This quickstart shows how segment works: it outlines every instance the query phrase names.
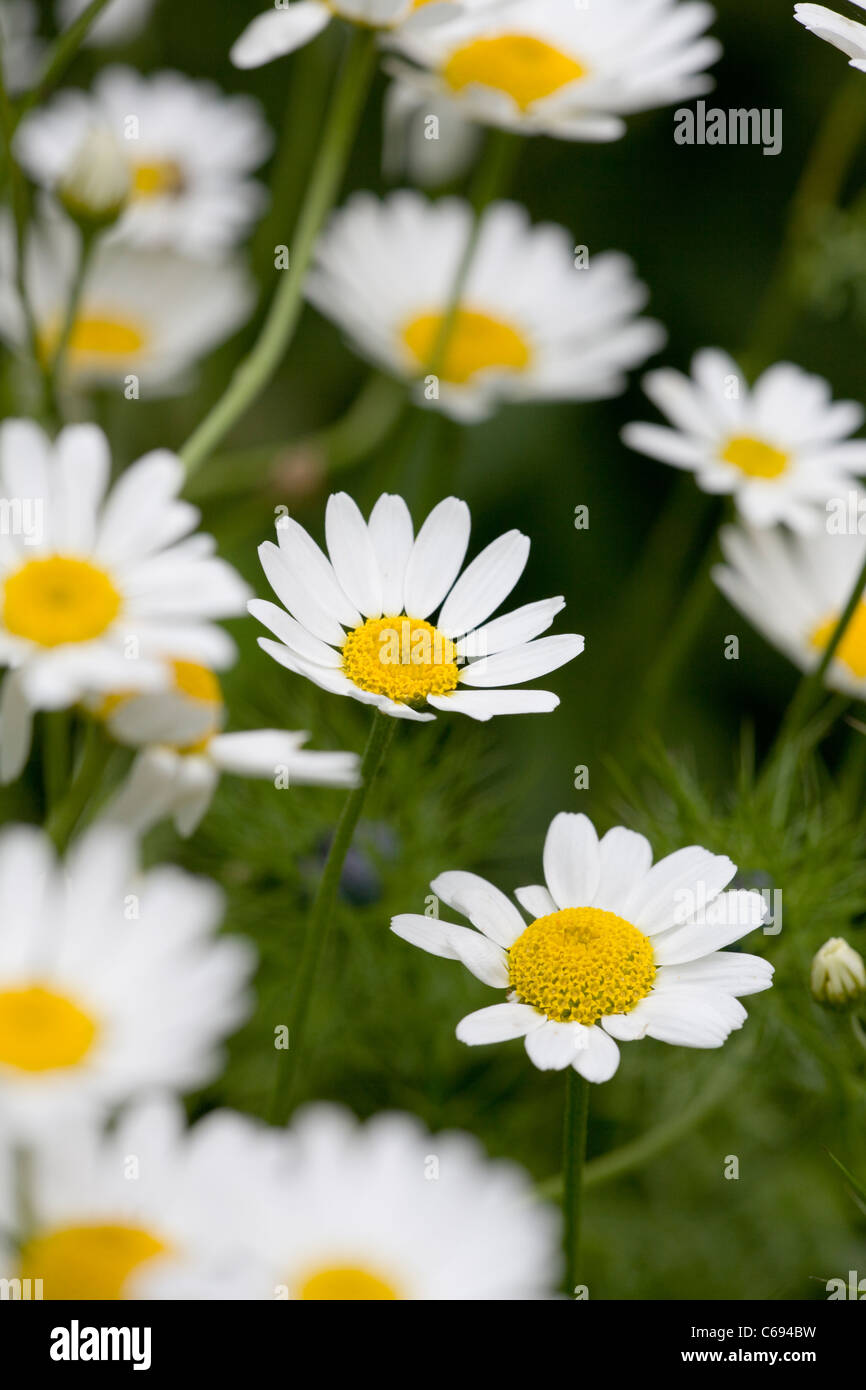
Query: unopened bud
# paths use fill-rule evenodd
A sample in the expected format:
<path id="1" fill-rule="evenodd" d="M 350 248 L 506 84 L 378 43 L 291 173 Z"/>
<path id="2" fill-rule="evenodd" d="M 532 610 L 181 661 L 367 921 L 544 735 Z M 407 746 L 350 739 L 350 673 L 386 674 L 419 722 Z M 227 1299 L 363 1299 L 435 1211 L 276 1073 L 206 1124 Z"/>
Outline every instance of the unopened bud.
<path id="1" fill-rule="evenodd" d="M 116 221 L 126 206 L 131 186 L 129 167 L 118 142 L 111 132 L 103 127 L 91 127 L 58 183 L 56 191 L 67 213 L 84 228 L 96 230 L 109 226 Z"/>
<path id="2" fill-rule="evenodd" d="M 862 957 L 843 938 L 837 937 L 828 940 L 815 955 L 811 969 L 811 988 L 813 995 L 818 1002 L 836 1008 L 842 1008 L 866 999 L 866 968 Z"/>

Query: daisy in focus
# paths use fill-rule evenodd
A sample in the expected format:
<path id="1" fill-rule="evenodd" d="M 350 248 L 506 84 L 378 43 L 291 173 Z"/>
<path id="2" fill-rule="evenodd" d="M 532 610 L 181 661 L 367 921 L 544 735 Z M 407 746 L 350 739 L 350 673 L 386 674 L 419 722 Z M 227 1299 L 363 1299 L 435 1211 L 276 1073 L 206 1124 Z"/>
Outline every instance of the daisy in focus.
<path id="1" fill-rule="evenodd" d="M 466 9 L 493 3 L 493 0 L 295 0 L 295 3 L 283 3 L 259 15 L 246 28 L 231 49 L 230 59 L 237 68 L 256 68 L 286 55 L 307 44 L 326 28 L 335 17 L 369 29 L 388 31 L 403 27 L 415 28 L 437 23 Z"/>
<path id="2" fill-rule="evenodd" d="M 91 1119 L 80 1118 L 58 1130 L 48 1130 L 29 1151 L 26 1230 L 20 1229 L 16 1177 L 11 1147 L 0 1148 L 0 1277 L 38 1280 L 45 1300 L 203 1299 L 252 1297 L 259 1288 L 244 1267 L 248 1201 L 263 1188 L 277 1157 L 276 1132 L 229 1111 L 212 1112 L 189 1130 L 181 1104 L 161 1096 L 126 1108 L 114 1129 L 107 1133 Z M 4 1238 L 7 1234 L 16 1234 L 18 1247 Z"/>
<path id="3" fill-rule="evenodd" d="M 432 1134 L 406 1113 L 381 1114 L 361 1125 L 342 1107 L 315 1104 L 300 1111 L 286 1133 L 285 1154 L 266 1199 L 258 1203 L 258 1222 L 251 1235 L 260 1264 L 269 1272 L 261 1296 L 295 1301 L 498 1300 L 545 1298 L 554 1295 L 560 1270 L 558 1213 L 536 1199 L 530 1178 L 516 1164 L 489 1160 L 475 1139 L 464 1133 Z"/>
<path id="4" fill-rule="evenodd" d="M 815 35 L 836 47 L 849 57 L 849 67 L 866 72 L 866 25 L 853 21 L 821 5 L 809 3 L 801 3 L 794 6 L 794 18 Z M 866 0 L 851 0 L 861 8 L 866 10 Z"/>
<path id="5" fill-rule="evenodd" d="M 169 252 L 139 251 L 120 245 L 100 245 L 92 256 L 63 362 L 65 380 L 79 388 L 115 384 L 129 390 L 131 377 L 143 398 L 177 393 L 189 388 L 191 367 L 246 322 L 254 303 L 254 288 L 245 268 L 234 262 L 213 265 Z M 49 360 L 56 350 L 62 332 L 79 259 L 79 235 L 68 221 L 52 218 L 33 229 L 25 252 L 25 281 L 36 324 L 39 351 Z M 0 339 L 19 349 L 27 342 L 26 319 L 17 288 L 13 229 L 9 220 L 0 224 Z"/>
<path id="6" fill-rule="evenodd" d="M 829 383 L 787 362 L 769 367 L 750 390 L 734 360 L 718 350 L 704 350 L 694 356 L 691 378 L 671 369 L 654 370 L 642 382 L 647 395 L 668 419 L 672 428 L 638 422 L 625 427 L 622 438 L 630 447 L 653 458 L 694 473 L 699 487 L 711 494 L 732 494 L 746 522 L 761 528 L 783 523 L 800 532 L 817 531 L 824 523 L 826 502 L 850 489 L 856 474 L 866 473 L 866 440 L 848 438 L 863 423 L 864 408 L 852 401 L 833 401 Z"/>
<path id="7" fill-rule="evenodd" d="M 226 713 L 218 678 L 209 668 L 190 662 L 172 663 L 170 689 L 111 697 L 101 703 L 105 725 L 114 740 L 141 750 L 126 780 L 105 811 L 105 818 L 142 832 L 165 817 L 172 816 L 179 834 L 191 835 L 209 807 L 223 773 L 272 781 L 280 789 L 301 785 L 347 788 L 359 785 L 359 760 L 355 754 L 304 749 L 309 733 L 267 729 L 239 732 L 223 732 Z"/>
<path id="8" fill-rule="evenodd" d="M 219 1072 L 221 1043 L 249 1013 L 248 983 L 255 955 L 246 941 L 214 937 L 222 914 L 222 897 L 214 885 L 170 866 L 139 873 L 133 836 L 117 828 L 97 826 L 78 842 L 60 865 L 50 839 L 36 827 L 16 826 L 0 832 L 0 1130 L 23 1137 L 56 1129 L 72 1116 L 97 1113 L 159 1085 L 183 1091 L 205 1083 Z"/>
<path id="9" fill-rule="evenodd" d="M 7 781 L 19 773 L 29 753 L 32 710 L 68 708 L 90 693 L 164 686 L 166 658 L 226 666 L 235 654 L 232 641 L 214 622 L 241 613 L 249 590 L 234 570 L 215 555 L 212 537 L 194 533 L 200 513 L 178 495 L 184 482 L 181 461 L 166 451 L 154 451 L 129 467 L 109 490 L 110 452 L 104 433 L 95 425 L 69 425 L 53 443 L 34 421 L 16 420 L 0 425 L 0 493 L 12 510 L 19 506 L 21 524 L 0 537 L 0 664 L 9 668 L 0 700 L 0 774 Z"/>
<path id="10" fill-rule="evenodd" d="M 714 581 L 727 598 L 767 640 L 804 673 L 818 666 L 842 615 L 863 562 L 864 533 L 828 519 L 828 529 L 806 537 L 744 527 L 725 527 L 719 535 L 725 563 L 713 570 Z M 866 697 L 866 597 L 864 593 L 825 674 L 826 686 L 859 699 Z M 857 505 L 858 517 L 866 516 L 866 494 L 859 492 L 849 499 Z"/>
<path id="11" fill-rule="evenodd" d="M 257 598 L 248 604 L 249 611 L 279 639 L 259 638 L 259 646 L 283 666 L 331 692 L 352 697 L 390 716 L 421 721 L 435 718 L 431 710 L 462 713 L 484 722 L 496 715 L 551 712 L 560 702 L 553 692 L 510 688 L 554 671 L 581 653 L 585 640 L 574 633 L 541 638 L 565 604 L 561 596 L 529 604 L 488 621 L 518 583 L 528 559 L 530 540 L 515 529 L 497 538 L 463 570 L 470 533 L 470 514 L 466 503 L 450 496 L 433 509 L 415 537 L 409 509 L 400 496 L 382 494 L 366 522 L 354 501 L 345 492 L 330 496 L 326 512 L 327 557 L 304 529 L 290 517 L 280 518 L 277 545 L 266 541 L 258 551 L 268 581 L 284 607 Z"/>
<path id="12" fill-rule="evenodd" d="M 721 56 L 721 46 L 704 32 L 715 16 L 710 5 L 689 0 L 604 0 L 603 4 L 575 4 L 573 0 L 508 0 L 498 5 L 478 7 L 442 25 L 421 29 L 407 28 L 392 36 L 388 46 L 410 61 L 394 61 L 391 71 L 423 92 L 448 97 L 469 120 L 531 135 L 540 134 L 577 141 L 610 141 L 624 136 L 628 114 L 687 100 L 709 90 L 714 85 L 705 70 Z"/>
<path id="13" fill-rule="evenodd" d="M 465 422 L 484 420 L 502 400 L 594 400 L 618 395 L 625 387 L 627 373 L 663 345 L 665 334 L 658 323 L 637 317 L 649 298 L 629 259 L 615 252 L 596 255 L 586 267 L 577 265 L 573 240 L 565 229 L 551 224 L 531 225 L 526 210 L 513 203 L 495 203 L 483 214 L 478 239 L 457 306 L 452 305 L 459 272 L 473 228 L 470 204 L 451 198 L 432 203 L 421 194 L 402 190 L 381 201 L 366 193 L 355 194 L 333 218 L 320 240 L 306 290 L 309 299 L 345 331 L 359 352 L 395 375 L 417 382 L 416 399 Z"/>
<path id="14" fill-rule="evenodd" d="M 257 103 L 243 95 L 225 96 L 210 83 L 191 80 L 181 73 L 165 72 L 144 76 L 127 67 L 112 66 L 97 74 L 90 93 L 75 88 L 64 91 L 21 123 L 16 134 L 16 150 L 21 164 L 36 182 L 51 192 L 62 182 L 94 128 L 110 133 L 128 170 L 129 202 L 110 236 L 144 248 L 165 247 L 190 256 L 212 256 L 239 242 L 264 207 L 265 190 L 249 176 L 270 152 L 271 136 Z"/>
<path id="15" fill-rule="evenodd" d="M 600 840 L 587 816 L 562 812 L 551 823 L 544 846 L 544 884 L 517 889 L 515 895 L 530 923 L 504 893 L 476 874 L 457 871 L 442 873 L 430 886 L 448 908 L 468 918 L 475 930 L 423 915 L 399 915 L 391 922 L 395 934 L 432 954 L 459 961 L 485 984 L 508 991 L 507 1000 L 470 1014 L 457 1025 L 457 1038 L 471 1046 L 523 1038 L 529 1059 L 541 1070 L 563 1070 L 570 1066 L 589 1082 L 604 1083 L 616 1073 L 620 1058 L 618 1043 L 649 1037 L 674 1045 L 716 1049 L 747 1019 L 739 998 L 771 987 L 773 967 L 759 956 L 722 951 L 761 924 L 766 912 L 759 892 L 724 890 L 738 871 L 730 859 L 693 845 L 652 864 L 652 849 L 645 837 L 618 826 Z"/>

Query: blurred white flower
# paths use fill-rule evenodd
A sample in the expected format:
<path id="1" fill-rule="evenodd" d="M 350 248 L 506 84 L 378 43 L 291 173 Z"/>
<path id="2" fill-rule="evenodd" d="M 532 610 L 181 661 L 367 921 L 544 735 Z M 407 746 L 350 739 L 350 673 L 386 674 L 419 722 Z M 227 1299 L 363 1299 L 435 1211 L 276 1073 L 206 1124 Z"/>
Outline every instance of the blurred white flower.
<path id="1" fill-rule="evenodd" d="M 9 667 L 0 702 L 0 772 L 5 781 L 17 775 L 29 755 L 31 710 L 67 708 L 89 693 L 159 687 L 167 683 L 166 658 L 226 665 L 234 654 L 233 642 L 213 621 L 241 613 L 248 590 L 233 568 L 215 556 L 212 537 L 194 532 L 200 513 L 179 497 L 184 475 L 179 459 L 167 451 L 154 451 L 130 466 L 109 491 L 110 455 L 106 436 L 95 425 L 74 425 L 62 430 L 54 444 L 34 421 L 18 420 L 0 424 L 0 487 L 6 503 L 25 502 L 32 527 L 7 527 L 0 546 L 0 664 Z"/>
<path id="2" fill-rule="evenodd" d="M 187 255 L 214 256 L 241 240 L 267 201 L 264 188 L 249 176 L 270 152 L 272 138 L 257 102 L 244 95 L 224 96 L 212 83 L 193 80 L 180 73 L 164 72 L 144 76 L 127 67 L 111 66 L 96 75 L 90 93 L 77 89 L 62 91 L 46 105 L 26 117 L 16 133 L 16 148 L 20 161 L 33 179 L 50 191 L 69 178 L 70 167 L 93 126 L 111 133 L 127 167 L 131 198 L 128 209 L 111 236 L 139 246 L 168 248 Z"/>
<path id="3" fill-rule="evenodd" d="M 320 239 L 306 290 L 309 299 L 347 332 L 358 351 L 396 375 L 417 381 L 416 400 L 469 423 L 485 418 L 504 400 L 596 399 L 614 396 L 626 388 L 625 374 L 662 345 L 665 331 L 654 321 L 637 318 L 649 295 L 628 258 L 616 253 L 578 254 L 566 229 L 550 224 L 531 225 L 524 209 L 515 203 L 495 203 L 485 211 L 458 306 L 453 306 L 454 290 L 472 230 L 473 214 L 468 203 L 450 198 L 433 203 L 419 193 L 399 191 L 382 200 L 359 192 L 332 219 Z M 441 352 L 447 327 L 449 344 Z"/>
<path id="4" fill-rule="evenodd" d="M 17 825 L 0 832 L 0 1128 L 7 1137 L 60 1131 L 71 1116 L 98 1113 L 160 1085 L 182 1091 L 208 1082 L 220 1069 L 220 1045 L 250 1011 L 247 984 L 255 961 L 251 946 L 238 938 L 216 938 L 223 902 L 216 885 L 169 866 L 138 873 L 134 837 L 117 827 L 97 826 L 76 844 L 63 865 L 58 863 L 50 839 L 38 828 Z"/>
<path id="5" fill-rule="evenodd" d="M 712 81 L 705 71 L 721 54 L 720 44 L 703 33 L 714 18 L 713 8 L 699 0 L 606 0 L 602 3 L 577 4 L 572 0 L 506 0 L 498 5 L 473 7 L 472 11 L 439 26 L 402 29 L 387 41 L 407 61 L 395 60 L 388 69 L 424 92 L 440 93 L 458 103 L 463 115 L 481 123 L 530 134 L 545 134 L 569 140 L 610 141 L 625 134 L 625 115 L 692 98 L 710 89 Z"/>
<path id="6" fill-rule="evenodd" d="M 809 3 L 795 4 L 794 15 L 797 21 L 817 36 L 830 43 L 849 57 L 849 65 L 860 71 L 866 71 L 866 25 L 848 19 L 821 5 Z M 851 0 L 855 4 L 866 10 L 866 0 Z"/>
<path id="7" fill-rule="evenodd" d="M 276 0 L 275 6 L 258 16 L 247 26 L 231 49 L 230 59 L 238 68 L 255 68 L 292 52 L 311 41 L 336 17 L 367 28 L 389 30 L 404 26 L 418 28 L 437 23 L 460 12 L 492 0 L 296 0 L 296 4 L 284 0 Z"/>
<path id="8" fill-rule="evenodd" d="M 864 409 L 853 401 L 833 401 L 829 383 L 787 362 L 769 367 L 750 389 L 733 359 L 718 350 L 704 350 L 694 356 L 691 378 L 671 369 L 655 370 L 644 379 L 644 390 L 656 406 L 667 416 L 673 428 L 635 422 L 623 430 L 624 442 L 641 453 L 695 473 L 698 485 L 708 493 L 731 493 L 746 521 L 758 527 L 782 522 L 799 531 L 814 531 L 826 522 L 825 503 L 849 489 L 856 474 L 866 472 L 866 441 L 847 438 L 863 423 Z"/>
<path id="9" fill-rule="evenodd" d="M 757 927 L 766 914 L 758 892 L 723 891 L 737 872 L 731 860 L 693 845 L 652 864 L 652 849 L 645 837 L 618 826 L 599 840 L 587 816 L 563 813 L 553 819 L 544 844 L 544 884 L 517 889 L 514 895 L 530 919 L 528 924 L 510 898 L 476 874 L 458 871 L 442 873 L 430 886 L 445 905 L 469 919 L 474 930 L 428 916 L 405 914 L 392 919 L 395 934 L 434 955 L 458 960 L 484 984 L 509 991 L 507 1001 L 471 1013 L 457 1025 L 457 1038 L 471 1046 L 524 1038 L 528 1057 L 541 1071 L 573 1068 L 590 1082 L 610 1080 L 620 1061 L 617 1042 L 650 1038 L 692 1048 L 717 1048 L 746 1021 L 746 1013 L 738 998 L 770 987 L 774 968 L 757 956 L 721 950 Z"/>
<path id="10" fill-rule="evenodd" d="M 2 40 L 3 79 L 9 96 L 16 97 L 31 87 L 38 74 L 45 46 L 44 41 L 37 35 L 38 21 L 38 11 L 32 0 L 0 0 L 0 33 Z"/>
<path id="11" fill-rule="evenodd" d="M 866 999 L 866 966 L 861 955 L 841 937 L 829 938 L 813 958 L 810 975 L 811 992 L 817 1001 L 835 1007 L 841 1007 Z"/>
<path id="12" fill-rule="evenodd" d="M 435 94 L 420 94 L 416 88 L 396 79 L 390 83 L 386 93 L 384 109 L 383 168 L 387 177 L 396 180 L 405 177 L 423 187 L 437 188 L 462 176 L 473 162 L 481 146 L 481 128 L 465 119 L 454 103 Z"/>
<path id="13" fill-rule="evenodd" d="M 91 27 L 85 40 L 85 46 L 102 47 L 120 46 L 137 38 L 144 29 L 154 8 L 155 0 L 111 0 Z M 58 23 L 61 28 L 66 28 L 84 12 L 91 0 L 55 0 Z"/>
<path id="14" fill-rule="evenodd" d="M 69 161 L 56 185 L 56 191 L 65 211 L 85 228 L 109 225 L 120 216 L 127 202 L 131 189 L 130 173 L 119 144 L 113 133 L 104 126 L 92 126 L 86 132 L 76 152 Z"/>
<path id="15" fill-rule="evenodd" d="M 451 496 L 434 508 L 415 537 L 408 507 L 400 496 L 381 495 L 367 523 L 347 493 L 331 495 L 326 514 L 327 558 L 306 531 L 288 516 L 277 527 L 279 546 L 266 542 L 258 550 L 267 579 L 285 608 L 256 598 L 248 610 L 279 639 L 259 638 L 259 645 L 281 665 L 333 693 L 348 696 L 395 717 L 425 722 L 436 716 L 427 709 L 462 713 L 484 722 L 497 715 L 551 712 L 560 702 L 551 691 L 510 689 L 560 668 L 583 651 L 584 639 L 572 633 L 538 639 L 565 605 L 560 597 L 530 604 L 487 622 L 519 581 L 529 556 L 530 540 L 516 529 L 497 538 L 463 570 L 471 530 L 467 504 Z M 436 626 L 427 620 L 439 609 Z"/>

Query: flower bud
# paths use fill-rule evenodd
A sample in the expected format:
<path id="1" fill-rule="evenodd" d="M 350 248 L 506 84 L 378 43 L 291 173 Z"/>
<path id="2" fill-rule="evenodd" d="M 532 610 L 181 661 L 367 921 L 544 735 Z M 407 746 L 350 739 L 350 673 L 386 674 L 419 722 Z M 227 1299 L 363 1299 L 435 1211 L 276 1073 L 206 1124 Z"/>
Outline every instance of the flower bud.
<path id="1" fill-rule="evenodd" d="M 65 210 L 85 230 L 98 230 L 114 223 L 125 208 L 130 192 L 130 176 L 129 167 L 118 142 L 110 131 L 103 127 L 94 126 L 88 132 L 58 183 L 56 191 Z"/>
<path id="2" fill-rule="evenodd" d="M 841 936 L 828 940 L 815 955 L 811 968 L 811 988 L 813 995 L 818 1002 L 830 1007 L 841 1008 L 854 1004 L 866 998 L 866 968 L 862 957 Z"/>

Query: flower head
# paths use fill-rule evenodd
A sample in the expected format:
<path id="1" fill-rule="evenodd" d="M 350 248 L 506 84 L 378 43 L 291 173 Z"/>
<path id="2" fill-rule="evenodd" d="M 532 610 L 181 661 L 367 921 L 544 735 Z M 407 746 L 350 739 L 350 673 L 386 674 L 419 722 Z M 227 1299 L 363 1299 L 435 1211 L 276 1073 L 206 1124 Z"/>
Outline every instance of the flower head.
<path id="1" fill-rule="evenodd" d="M 866 966 L 861 955 L 841 937 L 829 938 L 813 958 L 810 975 L 811 992 L 817 1001 L 837 1008 L 861 1002 L 866 998 Z"/>
<path id="2" fill-rule="evenodd" d="M 425 916 L 401 915 L 392 920 L 395 934 L 435 955 L 460 960 L 480 981 L 508 992 L 507 1001 L 471 1013 L 458 1024 L 457 1038 L 471 1045 L 524 1037 L 529 1058 L 540 1070 L 573 1068 L 589 1081 L 604 1082 L 614 1074 L 619 1063 L 618 1042 L 648 1038 L 696 1048 L 718 1048 L 747 1018 L 738 998 L 770 987 L 773 968 L 760 957 L 721 950 L 762 923 L 765 912 L 761 895 L 746 891 L 723 891 L 737 871 L 731 860 L 693 845 L 652 864 L 652 850 L 645 837 L 618 826 L 599 840 L 587 816 L 562 813 L 552 821 L 544 846 L 545 884 L 518 889 L 514 895 L 530 919 L 529 924 L 506 894 L 475 874 L 457 871 L 443 873 L 430 885 L 446 906 L 470 919 L 472 929 Z"/>
<path id="3" fill-rule="evenodd" d="M 294 4 L 283 1 L 255 18 L 246 28 L 231 49 L 230 59 L 238 68 L 256 68 L 288 54 L 310 42 L 336 17 L 368 29 L 387 31 L 403 27 L 424 27 L 456 14 L 462 9 L 487 4 L 493 0 L 297 0 Z"/>
<path id="4" fill-rule="evenodd" d="M 744 382 L 736 363 L 722 351 L 704 350 L 694 357 L 691 378 L 671 369 L 654 370 L 643 381 L 647 395 L 669 419 L 672 429 L 653 424 L 629 424 L 622 434 L 627 445 L 651 457 L 694 472 L 699 486 L 708 493 L 732 493 L 747 523 L 761 527 L 783 522 L 799 531 L 814 531 L 823 523 L 825 502 L 850 487 L 854 474 L 866 472 L 866 441 L 847 438 L 863 422 L 863 408 L 850 400 L 833 402 L 829 383 L 786 362 L 767 369 L 751 389 Z"/>
<path id="5" fill-rule="evenodd" d="M 560 702 L 550 691 L 509 689 L 556 669 L 582 652 L 584 638 L 571 634 L 540 638 L 564 605 L 562 597 L 532 603 L 487 622 L 517 584 L 528 559 L 530 541 L 514 530 L 488 545 L 464 571 L 471 517 L 465 503 L 452 497 L 437 504 L 415 537 L 409 509 L 401 497 L 382 494 L 366 523 L 354 501 L 344 492 L 330 496 L 326 514 L 327 558 L 300 524 L 285 516 L 277 526 L 279 545 L 267 542 L 258 549 L 263 569 L 284 609 L 268 601 L 252 600 L 248 610 L 279 639 L 259 638 L 259 645 L 286 668 L 304 676 L 325 689 L 370 704 L 389 715 L 418 721 L 436 717 L 426 709 L 461 712 L 483 722 L 496 715 L 552 711 Z"/>

